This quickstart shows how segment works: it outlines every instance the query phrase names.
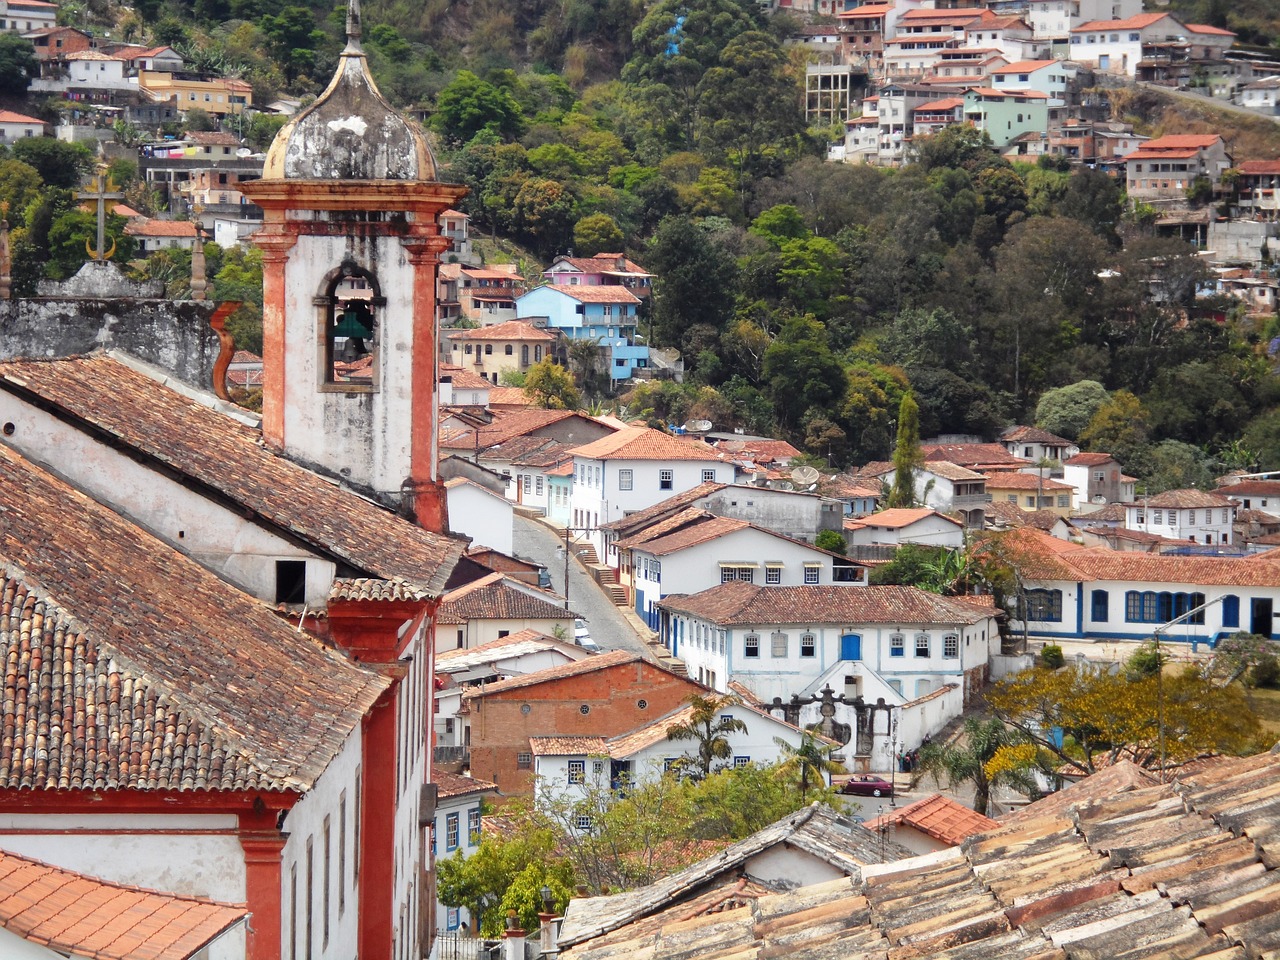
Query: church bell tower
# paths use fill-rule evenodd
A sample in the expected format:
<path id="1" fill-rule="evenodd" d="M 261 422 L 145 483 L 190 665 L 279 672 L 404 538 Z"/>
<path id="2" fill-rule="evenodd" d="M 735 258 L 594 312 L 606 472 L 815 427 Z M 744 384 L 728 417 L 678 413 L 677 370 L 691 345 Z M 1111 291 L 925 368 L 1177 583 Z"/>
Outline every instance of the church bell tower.
<path id="1" fill-rule="evenodd" d="M 451 244 L 439 231 L 438 216 L 466 193 L 465 187 L 437 182 L 435 162 L 423 131 L 392 108 L 375 87 L 362 47 L 359 0 L 349 0 L 346 44 L 334 76 L 324 93 L 280 130 L 268 151 L 262 179 L 241 185 L 245 193 L 264 210 L 264 227 L 254 236 L 264 259 L 263 350 L 263 437 L 268 446 L 408 514 L 425 528 L 445 532 L 445 500 L 437 476 L 437 369 L 436 284 L 439 257 Z"/>

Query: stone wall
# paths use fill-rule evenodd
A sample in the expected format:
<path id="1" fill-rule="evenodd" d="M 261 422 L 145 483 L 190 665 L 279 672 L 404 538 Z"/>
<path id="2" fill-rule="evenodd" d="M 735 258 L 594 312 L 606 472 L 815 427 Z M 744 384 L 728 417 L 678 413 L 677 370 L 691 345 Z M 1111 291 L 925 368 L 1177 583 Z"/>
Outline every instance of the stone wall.
<path id="1" fill-rule="evenodd" d="M 74 278 L 62 283 L 42 281 L 38 297 L 0 301 L 0 359 L 65 357 L 116 348 L 171 372 L 178 379 L 206 391 L 211 388 L 213 365 L 219 353 L 219 339 L 208 323 L 218 304 L 211 301 L 179 301 L 163 299 L 163 289 L 128 280 L 114 263 L 87 263 Z"/>

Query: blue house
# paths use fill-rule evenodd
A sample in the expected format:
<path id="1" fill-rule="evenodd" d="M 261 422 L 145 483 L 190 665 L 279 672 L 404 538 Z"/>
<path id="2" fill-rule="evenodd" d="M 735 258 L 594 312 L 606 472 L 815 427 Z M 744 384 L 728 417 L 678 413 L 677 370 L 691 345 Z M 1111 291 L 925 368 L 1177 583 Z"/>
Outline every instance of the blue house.
<path id="1" fill-rule="evenodd" d="M 608 361 L 609 377 L 614 382 L 630 379 L 638 368 L 648 367 L 649 351 L 647 346 L 636 343 L 637 308 L 642 301 L 622 285 L 561 285 L 555 284 L 536 288 L 516 299 L 517 314 L 522 318 L 547 317 L 547 327 L 560 330 L 569 340 L 592 340 L 601 347 Z"/>

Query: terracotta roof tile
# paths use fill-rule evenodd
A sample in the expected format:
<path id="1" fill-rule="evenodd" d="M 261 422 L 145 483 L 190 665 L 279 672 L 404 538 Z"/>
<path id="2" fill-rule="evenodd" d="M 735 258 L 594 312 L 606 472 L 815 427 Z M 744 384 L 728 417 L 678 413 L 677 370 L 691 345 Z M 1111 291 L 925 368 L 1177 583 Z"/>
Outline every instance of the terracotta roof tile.
<path id="1" fill-rule="evenodd" d="M 1157 776 L 1126 759 L 1111 765 L 1060 790 L 1050 794 L 1000 818 L 1001 824 L 1022 823 L 1048 816 L 1068 816 L 1073 808 L 1107 800 L 1128 791 L 1157 785 L 1160 781 Z"/>
<path id="2" fill-rule="evenodd" d="M 150 218 L 140 221 L 130 221 L 124 228 L 124 234 L 132 236 L 170 237 L 195 239 L 196 235 L 196 224 L 191 221 L 179 221 Z"/>
<path id="3" fill-rule="evenodd" d="M 0 450 L 0 655 L 4 662 L 6 695 L 0 703 L 0 786 L 12 789 L 301 789 L 313 784 L 387 684 L 279 619 L 271 608 L 233 588 L 211 572 L 6 449 Z"/>
<path id="4" fill-rule="evenodd" d="M 699 442 L 691 442 L 648 427 L 630 427 L 570 451 L 576 456 L 587 459 L 613 460 L 672 460 L 719 461 L 720 457 L 711 448 Z"/>
<path id="5" fill-rule="evenodd" d="M 226 146 L 239 147 L 242 143 L 241 139 L 230 133 L 218 131 L 192 131 L 185 135 L 189 141 L 199 146 Z M 140 56 L 154 55 L 163 47 L 143 52 Z"/>
<path id="6" fill-rule="evenodd" d="M 433 770 L 432 777 L 432 782 L 436 784 L 438 789 L 438 796 L 443 799 L 467 795 L 473 793 L 492 792 L 498 789 L 496 784 L 482 779 L 470 777 L 439 770 Z"/>
<path id="7" fill-rule="evenodd" d="M 107 882 L 0 850 L 0 925 L 12 934 L 59 954 L 110 960 L 186 960 L 249 915 L 245 907 Z"/>
<path id="8" fill-rule="evenodd" d="M 230 501 L 250 516 L 282 529 L 355 570 L 382 579 L 400 578 L 435 595 L 442 589 L 464 547 L 461 541 L 425 530 L 263 447 L 260 432 L 187 398 L 106 355 L 50 361 L 26 360 L 0 363 L 0 388 L 22 396 L 33 395 L 94 432 L 102 432 L 148 461 L 183 475 L 193 485 Z"/>
<path id="9" fill-rule="evenodd" d="M 1221 485 L 1214 492 L 1224 497 L 1245 496 L 1275 496 L 1280 497 L 1280 480 L 1268 480 L 1251 479 Z"/>
<path id="10" fill-rule="evenodd" d="M 752 524 L 743 520 L 706 514 L 697 521 L 686 523 L 676 530 L 662 535 L 650 537 L 647 530 L 636 537 L 615 543 L 619 549 L 637 549 L 644 553 L 655 556 L 664 556 L 699 545 L 742 530 L 751 528 Z"/>
<path id="11" fill-rule="evenodd" d="M 1021 425 L 1014 425 L 1003 432 L 1000 439 L 1005 442 L 1036 443 L 1060 446 L 1071 446 L 1072 442 L 1035 426 Z M 1032 63 L 1043 65 L 1051 65 L 1061 61 L 1033 61 Z M 1024 66 L 1023 64 L 1015 64 L 1011 67 Z"/>
<path id="12" fill-rule="evenodd" d="M 1223 508 L 1236 506 L 1226 495 L 1195 489 L 1179 489 L 1177 490 L 1168 490 L 1136 502 L 1136 504 L 1156 508 Z"/>
<path id="13" fill-rule="evenodd" d="M 616 531 L 620 537 L 625 537 L 634 532 L 646 530 L 655 523 L 683 510 L 699 500 L 726 488 L 727 484 L 717 483 L 703 483 L 642 510 L 634 512 L 619 520 L 600 525 L 600 529 Z"/>
<path id="14" fill-rule="evenodd" d="M 1030 461 L 1010 454 L 1000 443 L 979 443 L 943 444 L 923 443 L 921 449 L 926 461 L 942 460 L 965 467 L 990 466 L 1003 466 L 1017 467 L 1030 465 Z"/>
<path id="15" fill-rule="evenodd" d="M 400 580 L 386 580 L 366 578 L 334 578 L 328 600 L 419 601 L 429 598 L 427 594 L 412 585 Z"/>
<path id="16" fill-rule="evenodd" d="M 550 736 L 548 737 L 531 737 L 529 741 L 532 753 L 536 756 L 607 756 L 609 751 L 605 738 L 588 736 Z"/>
<path id="17" fill-rule="evenodd" d="M 490 398 L 492 398 L 493 385 L 486 379 L 464 367 L 452 364 L 440 363 L 439 368 L 439 378 L 449 377 L 454 390 L 483 390 L 490 391 Z"/>
<path id="18" fill-rule="evenodd" d="M 986 474 L 987 479 L 986 488 L 988 492 L 1005 490 L 1042 491 L 1049 493 L 1072 491 L 1074 487 L 1070 484 L 1046 476 L 1042 478 L 1037 474 L 1024 473 L 1015 471 L 991 471 Z"/>
<path id="19" fill-rule="evenodd" d="M 1089 21 L 1071 29 L 1071 33 L 1105 30 L 1138 29 L 1151 25 L 1170 15 L 1164 12 L 1147 12 L 1122 20 L 1101 20 Z"/>
<path id="20" fill-rule="evenodd" d="M 847 520 L 844 525 L 846 529 L 874 528 L 893 529 L 903 529 L 928 518 L 938 518 L 961 527 L 961 523 L 931 508 L 924 507 L 920 508 L 891 508 L 853 520 Z"/>
<path id="21" fill-rule="evenodd" d="M 464 699 L 473 699 L 507 692 L 516 689 L 606 670 L 620 665 L 645 662 L 639 655 L 622 650 L 615 650 L 596 655 L 577 661 L 515 677 L 511 677 L 486 686 L 482 689 L 474 688 L 464 693 Z"/>
<path id="22" fill-rule="evenodd" d="M 976 623 L 997 613 L 994 607 L 982 607 L 901 585 L 869 586 L 825 585 L 780 587 L 734 581 L 688 596 L 669 596 L 658 603 L 665 609 L 694 616 L 725 626 L 831 623 Z"/>
<path id="23" fill-rule="evenodd" d="M 579 418 L 592 424 L 604 426 L 600 422 L 583 414 L 565 410 L 551 410 L 527 406 L 515 409 L 505 410 L 494 410 L 492 422 L 479 427 L 479 446 L 482 450 L 501 444 L 573 418 Z M 476 446 L 475 428 L 466 428 L 447 438 L 442 437 L 440 445 L 442 449 L 458 449 L 472 451 Z M 490 404 L 494 404 L 494 389 L 490 395 Z"/>
<path id="24" fill-rule="evenodd" d="M 44 125 L 44 121 L 8 110 L 0 110 L 0 123 L 31 123 Z"/>
<path id="25" fill-rule="evenodd" d="M 538 342 L 553 341 L 558 338 L 555 334 L 522 320 L 511 320 L 502 323 L 476 328 L 467 328 L 455 330 L 448 333 L 448 338 L 452 340 L 523 341 Z"/>
<path id="26" fill-rule="evenodd" d="M 997 821 L 978 813 L 955 800 L 936 793 L 901 808 L 883 814 L 867 823 L 866 828 L 874 832 L 889 824 L 910 826 L 948 845 L 957 845 L 972 836 L 994 829 L 1000 825 Z"/>
<path id="27" fill-rule="evenodd" d="M 638 304 L 642 301 L 625 286 L 614 284 L 588 285 L 573 285 L 556 284 L 538 289 L 553 289 L 583 303 L 609 303 Z"/>
<path id="28" fill-rule="evenodd" d="M 1109 453 L 1091 452 L 1082 452 L 1064 461 L 1064 465 L 1081 466 L 1097 466 L 1112 462 L 1114 462 L 1114 458 Z"/>
<path id="29" fill-rule="evenodd" d="M 506 406 L 532 407 L 533 403 L 522 388 L 512 387 L 494 386 L 490 388 L 489 399 L 489 404 L 491 408 Z"/>
<path id="30" fill-rule="evenodd" d="M 438 617 L 439 623 L 460 623 L 475 619 L 531 620 L 562 621 L 578 616 L 556 601 L 555 595 L 524 585 L 518 586 L 500 573 L 494 573 L 445 594 L 440 603 Z"/>

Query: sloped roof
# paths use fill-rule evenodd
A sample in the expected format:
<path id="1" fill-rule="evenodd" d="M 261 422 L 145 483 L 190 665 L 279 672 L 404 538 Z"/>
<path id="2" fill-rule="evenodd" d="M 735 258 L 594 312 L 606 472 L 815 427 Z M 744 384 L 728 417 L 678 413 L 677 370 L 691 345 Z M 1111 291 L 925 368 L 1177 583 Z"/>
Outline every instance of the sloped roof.
<path id="1" fill-rule="evenodd" d="M 992 471 L 986 474 L 987 479 L 986 486 L 988 491 L 1013 490 L 1056 492 L 1070 491 L 1075 489 L 1072 485 L 1046 476 L 1042 478 L 1037 474 L 1033 474 L 1014 471 Z"/>
<path id="2" fill-rule="evenodd" d="M 633 531 L 644 530 L 658 520 L 684 509 L 698 500 L 724 489 L 728 484 L 710 482 L 702 484 L 676 494 L 647 508 L 630 514 L 618 520 L 600 525 L 600 529 L 616 531 L 622 536 L 627 536 Z"/>
<path id="3" fill-rule="evenodd" d="M 1247 479 L 1234 483 L 1221 484 L 1214 492 L 1224 497 L 1241 496 L 1280 496 L 1280 480 Z"/>
<path id="4" fill-rule="evenodd" d="M 474 793 L 492 792 L 498 789 L 496 784 L 486 780 L 460 775 L 437 769 L 433 769 L 431 779 L 438 787 L 438 796 L 442 799 L 464 796 Z"/>
<path id="5" fill-rule="evenodd" d="M 132 220 L 124 227 L 124 234 L 132 236 L 168 237 L 195 239 L 197 234 L 196 225 L 193 221 L 185 221 L 165 220 L 153 218 L 145 218 L 141 221 Z"/>
<path id="6" fill-rule="evenodd" d="M 31 123 L 43 125 L 45 121 L 8 110 L 0 110 L 0 123 Z"/>
<path id="7" fill-rule="evenodd" d="M 990 71 L 989 75 L 1016 74 L 1033 72 L 1063 62 L 1059 60 L 1026 60 L 1014 62 Z M 1011 429 L 1036 430 L 1032 426 Z"/>
<path id="8" fill-rule="evenodd" d="M 1154 508 L 1219 508 L 1236 506 L 1226 495 L 1192 488 L 1188 489 L 1169 490 L 1138 501 L 1132 505 L 1146 506 Z"/>
<path id="9" fill-rule="evenodd" d="M 1122 20 L 1098 20 L 1086 22 L 1071 29 L 1072 33 L 1103 30 L 1139 29 L 1153 24 L 1171 15 L 1166 12 L 1147 12 Z"/>
<path id="10" fill-rule="evenodd" d="M 182 554 L 1 446 L 0 489 L 5 507 L 0 513 L 0 655 L 4 657 L 6 694 L 0 707 L 0 786 L 11 789 L 290 790 L 310 788 L 388 684 L 280 619 L 267 605 L 239 591 Z"/>
<path id="11" fill-rule="evenodd" d="M 921 445 L 921 451 L 926 461 L 942 460 L 964 467 L 1008 465 L 1012 467 L 1029 466 L 1030 461 L 1010 454 L 1003 445 L 996 443 L 927 443 Z"/>
<path id="12" fill-rule="evenodd" d="M 632 731 L 611 738 L 606 741 L 606 753 L 616 759 L 630 758 L 640 750 L 669 740 L 668 731 L 672 726 L 687 724 L 694 718 L 695 707 L 691 704 L 685 704 Z M 803 732 L 796 726 L 767 712 L 751 702 L 744 700 L 725 705 L 719 712 L 746 716 L 750 719 L 758 718 L 774 726 L 780 726 L 798 734 Z M 841 745 L 819 734 L 813 734 L 820 744 L 835 749 Z"/>
<path id="13" fill-rule="evenodd" d="M 698 510 L 701 515 L 695 522 L 688 522 L 681 525 L 679 529 L 651 538 L 646 530 L 634 538 L 618 541 L 616 546 L 621 549 L 635 548 L 654 556 L 664 556 L 690 548 L 751 527 L 747 521 L 725 517 L 718 517 Z"/>
<path id="14" fill-rule="evenodd" d="M 1093 452 L 1082 452 L 1064 461 L 1064 465 L 1079 466 L 1099 466 L 1107 463 L 1114 462 L 1114 458 L 1109 453 Z"/>
<path id="15" fill-rule="evenodd" d="M 985 832 L 999 826 L 998 822 L 979 813 L 953 799 L 935 793 L 902 807 L 885 812 L 867 823 L 867 830 L 876 831 L 891 824 L 897 826 L 909 826 L 945 844 L 956 845 L 976 834 Z"/>
<path id="16" fill-rule="evenodd" d="M 620 649 L 591 656 L 582 660 L 487 684 L 483 689 L 471 688 L 464 695 L 465 700 L 504 693 L 512 690 L 608 670 L 620 666 L 646 662 L 637 654 Z M 691 683 L 691 688 L 697 689 L 696 685 Z"/>
<path id="17" fill-rule="evenodd" d="M 529 738 L 531 753 L 535 756 L 607 756 L 609 752 L 606 739 L 602 737 L 582 736 L 545 736 Z"/>
<path id="18" fill-rule="evenodd" d="M 1271 956 L 1280 944 L 1280 850 L 1280 756 L 1269 753 L 1223 763 L 1170 784 L 1139 789 L 1076 809 L 1069 820 L 1049 816 L 1001 826 L 947 850 L 863 870 L 863 879 L 834 881 L 764 897 L 747 906 L 704 916 L 673 915 L 656 929 L 623 927 L 607 938 L 588 940 L 596 931 L 616 929 L 613 915 L 597 910 L 577 919 L 572 904 L 563 929 L 572 935 L 563 960 L 694 957 L 745 960 L 905 960 L 910 957 L 991 960 L 1210 957 L 1226 960 Z M 654 900 L 663 892 L 655 885 L 644 892 Z"/>
<path id="19" fill-rule="evenodd" d="M 1001 824 L 1024 823 L 1047 817 L 1069 817 L 1072 809 L 1104 801 L 1132 790 L 1150 787 L 1159 784 L 1159 778 L 1126 758 L 1000 818 Z"/>
<path id="20" fill-rule="evenodd" d="M 876 528 L 889 529 L 903 529 L 930 518 L 938 518 L 962 527 L 960 522 L 931 508 L 922 507 L 920 508 L 890 508 L 859 518 L 845 521 L 844 525 L 846 529 Z"/>
<path id="21" fill-rule="evenodd" d="M 1037 443 L 1058 446 L 1072 446 L 1072 442 L 1035 426 L 1023 425 L 1015 425 L 1004 431 L 1001 436 L 1001 440 L 1006 442 Z M 1031 63 L 1048 64 L 1056 63 L 1060 61 L 1035 61 Z"/>
<path id="22" fill-rule="evenodd" d="M 511 320 L 498 324 L 476 328 L 467 328 L 455 330 L 447 333 L 450 340 L 510 341 L 553 341 L 557 339 L 556 335 L 523 320 Z"/>
<path id="23" fill-rule="evenodd" d="M 607 427 L 608 425 L 579 412 L 564 410 L 553 410 L 524 405 L 511 409 L 494 409 L 492 421 L 479 427 L 479 446 L 481 450 L 508 443 L 515 438 L 533 434 L 537 431 L 576 418 L 597 426 Z M 440 445 L 442 449 L 473 451 L 477 447 L 476 428 L 466 427 L 441 436 Z M 494 393 L 502 388 L 493 387 L 490 393 L 490 406 L 494 404 Z"/>
<path id="24" fill-rule="evenodd" d="M 903 585 L 865 586 L 828 585 L 789 586 L 765 586 L 739 581 L 720 584 L 697 594 L 667 596 L 658 604 L 671 611 L 694 616 L 724 626 L 835 623 L 956 623 L 973 624 L 997 613 L 994 607 L 985 608 Z"/>
<path id="25" fill-rule="evenodd" d="M 436 654 L 436 670 L 440 673 L 460 672 L 501 660 L 551 650 L 558 651 L 570 659 L 577 660 L 592 656 L 585 649 L 569 642 L 557 640 L 554 636 L 528 628 L 474 647 L 451 649 Z"/>
<path id="26" fill-rule="evenodd" d="M 793 847 L 826 862 L 855 880 L 861 877 L 863 866 L 898 861 L 910 856 L 911 852 L 839 816 L 829 808 L 815 803 L 730 846 L 651 885 L 617 895 L 570 900 L 558 939 L 562 950 L 596 938 L 697 894 L 701 889 L 729 872 L 740 873 L 744 864 L 753 857 L 773 847 Z M 713 956 L 731 945 L 721 942 L 717 951 L 710 943 L 689 956 Z M 595 956 L 588 944 L 574 956 Z M 837 882 L 850 891 L 848 879 Z M 668 955 L 659 949 L 654 957 Z"/>
<path id="27" fill-rule="evenodd" d="M 704 444 L 691 442 L 648 427 L 630 427 L 571 450 L 572 455 L 588 459 L 611 460 L 671 460 L 720 461 L 719 454 Z"/>
<path id="28" fill-rule="evenodd" d="M 0 850 L 0 926 L 16 936 L 60 954 L 106 960 L 186 960 L 249 915 L 244 905 L 221 903 L 203 898 L 176 895 L 105 881 Z"/>
<path id="29" fill-rule="evenodd" d="M 626 287 L 619 284 L 582 285 L 552 284 L 535 289 L 542 290 L 551 290 L 565 295 L 582 303 L 609 303 L 638 304 L 642 301 Z"/>
<path id="30" fill-rule="evenodd" d="M 462 623 L 474 619 L 530 620 L 564 621 L 577 615 L 554 601 L 554 595 L 523 584 L 519 586 L 501 573 L 496 572 L 447 593 L 442 597 L 437 618 L 439 623 Z"/>
<path id="31" fill-rule="evenodd" d="M 490 399 L 492 399 L 492 392 L 495 388 L 491 382 L 478 374 L 460 365 L 440 363 L 438 374 L 440 378 L 449 377 L 454 390 L 485 390 L 490 391 Z M 510 388 L 517 389 L 523 394 L 522 388 Z"/>
<path id="32" fill-rule="evenodd" d="M 106 436 L 158 469 L 180 473 L 191 486 L 232 502 L 247 515 L 284 530 L 317 550 L 369 575 L 384 579 L 399 578 L 437 596 L 464 548 L 463 541 L 426 530 L 263 447 L 260 432 L 184 396 L 108 356 L 98 355 L 58 360 L 17 360 L 0 363 L 0 388 L 25 398 L 32 395 L 92 435 Z"/>

